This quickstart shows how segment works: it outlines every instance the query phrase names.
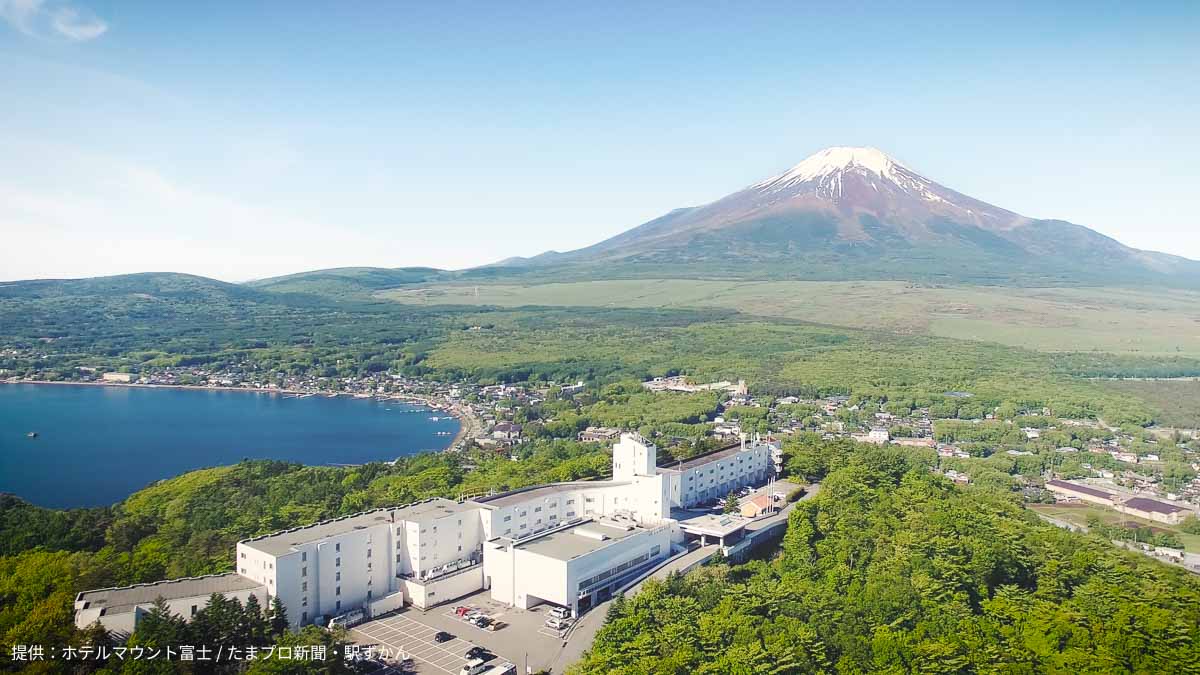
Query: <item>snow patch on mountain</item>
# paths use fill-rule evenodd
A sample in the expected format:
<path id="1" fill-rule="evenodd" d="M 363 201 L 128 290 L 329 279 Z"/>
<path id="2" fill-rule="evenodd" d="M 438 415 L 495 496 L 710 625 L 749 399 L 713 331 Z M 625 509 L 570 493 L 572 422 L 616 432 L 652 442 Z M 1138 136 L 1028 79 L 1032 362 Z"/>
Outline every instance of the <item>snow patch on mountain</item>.
<path id="1" fill-rule="evenodd" d="M 876 148 L 838 146 L 819 151 L 788 170 L 754 185 L 749 189 L 767 192 L 773 192 L 808 185 L 820 196 L 836 201 L 843 197 L 843 176 L 848 173 L 859 174 L 871 181 L 870 186 L 878 193 L 879 187 L 875 180 L 887 181 L 904 191 L 927 201 L 936 202 L 947 201 L 930 189 L 934 184 Z"/>

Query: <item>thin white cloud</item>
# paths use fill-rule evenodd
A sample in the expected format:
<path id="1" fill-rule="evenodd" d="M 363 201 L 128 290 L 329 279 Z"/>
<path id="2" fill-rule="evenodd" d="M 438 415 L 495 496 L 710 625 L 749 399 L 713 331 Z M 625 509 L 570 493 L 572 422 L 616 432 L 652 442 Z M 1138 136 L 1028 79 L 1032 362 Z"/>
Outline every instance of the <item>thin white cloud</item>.
<path id="1" fill-rule="evenodd" d="M 105 22 L 93 16 L 84 16 L 76 9 L 69 7 L 61 7 L 54 12 L 52 22 L 55 29 L 61 34 L 72 40 L 79 41 L 85 41 L 95 39 L 107 31 L 108 27 Z"/>
<path id="2" fill-rule="evenodd" d="M 89 11 L 66 3 L 42 0 L 0 0 L 0 18 L 25 35 L 38 38 L 60 38 L 76 42 L 91 41 L 108 31 L 108 23 Z"/>

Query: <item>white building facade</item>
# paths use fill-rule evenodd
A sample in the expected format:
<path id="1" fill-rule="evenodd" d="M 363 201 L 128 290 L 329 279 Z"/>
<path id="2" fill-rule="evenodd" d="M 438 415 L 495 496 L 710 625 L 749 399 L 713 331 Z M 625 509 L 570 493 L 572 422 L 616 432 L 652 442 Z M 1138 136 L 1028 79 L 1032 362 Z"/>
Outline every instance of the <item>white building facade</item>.
<path id="1" fill-rule="evenodd" d="M 277 596 L 286 607 L 291 626 L 302 626 L 362 610 L 368 615 L 404 604 L 426 608 L 489 588 L 494 599 L 523 609 L 548 601 L 580 613 L 671 556 L 683 544 L 684 534 L 670 514 L 745 486 L 767 481 L 780 451 L 776 442 L 743 441 L 665 469 L 657 466 L 657 447 L 636 433 L 624 433 L 613 448 L 613 479 L 544 485 L 468 501 L 433 499 L 400 507 L 378 509 L 244 540 L 236 546 L 236 592 L 262 594 L 264 603 Z M 95 619 L 94 612 L 79 610 L 75 619 L 83 627 Z"/>

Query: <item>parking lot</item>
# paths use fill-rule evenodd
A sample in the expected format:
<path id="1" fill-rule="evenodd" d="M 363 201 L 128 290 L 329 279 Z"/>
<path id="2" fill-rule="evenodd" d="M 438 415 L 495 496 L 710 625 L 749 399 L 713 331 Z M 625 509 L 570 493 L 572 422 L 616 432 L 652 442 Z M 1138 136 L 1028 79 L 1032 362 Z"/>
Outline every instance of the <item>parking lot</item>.
<path id="1" fill-rule="evenodd" d="M 359 625 L 351 631 L 351 639 L 360 645 L 377 644 L 387 648 L 393 658 L 403 654 L 413 658 L 416 672 L 443 675 L 448 672 L 456 675 L 466 661 L 465 654 L 472 646 L 481 646 L 498 657 L 492 663 L 499 664 L 506 661 L 516 664 L 518 672 L 523 672 L 526 661 L 534 671 L 549 667 L 563 647 L 562 634 L 544 626 L 549 607 L 545 606 L 527 610 L 515 609 L 491 599 L 489 591 L 483 591 L 424 612 L 410 607 L 395 614 Z M 468 606 L 479 610 L 502 624 L 496 631 L 483 630 L 465 621 L 454 612 L 457 606 Z M 439 644 L 433 643 L 433 637 L 440 630 L 456 636 L 454 640 Z"/>
<path id="2" fill-rule="evenodd" d="M 392 658 L 413 657 L 417 672 L 458 674 L 461 668 L 467 661 L 465 654 L 474 644 L 458 637 L 443 643 L 435 643 L 433 639 L 438 630 L 410 617 L 407 611 L 358 626 L 352 630 L 352 637 L 361 644 L 378 644 L 384 647 Z"/>

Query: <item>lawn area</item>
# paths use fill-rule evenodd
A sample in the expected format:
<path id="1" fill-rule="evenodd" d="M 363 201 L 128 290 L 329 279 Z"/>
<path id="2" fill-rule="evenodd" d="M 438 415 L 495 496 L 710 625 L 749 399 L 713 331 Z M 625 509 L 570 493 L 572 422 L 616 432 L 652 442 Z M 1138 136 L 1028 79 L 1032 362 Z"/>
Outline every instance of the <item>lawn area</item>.
<path id="1" fill-rule="evenodd" d="M 1126 515 L 1099 506 L 1087 504 L 1074 505 L 1054 504 L 1029 504 L 1028 508 L 1042 514 L 1078 525 L 1086 526 L 1088 518 L 1093 515 L 1110 525 L 1129 522 L 1144 526 L 1175 533 L 1183 544 L 1185 551 L 1192 553 L 1200 553 L 1200 535 L 1185 534 L 1172 526 Z"/>
<path id="2" fill-rule="evenodd" d="M 382 291 L 380 296 L 401 302 L 426 305 L 449 304 L 489 305 L 510 307 L 534 305 L 652 308 L 729 308 L 757 316 L 800 319 L 829 325 L 876 329 L 994 342 L 1044 351 L 1098 351 L 1166 356 L 1200 356 L 1200 293 L 1162 289 L 1084 288 L 1029 288 L 965 286 L 930 286 L 898 281 L 749 281 L 698 279 L 647 279 L 528 284 L 444 284 Z"/>

